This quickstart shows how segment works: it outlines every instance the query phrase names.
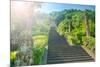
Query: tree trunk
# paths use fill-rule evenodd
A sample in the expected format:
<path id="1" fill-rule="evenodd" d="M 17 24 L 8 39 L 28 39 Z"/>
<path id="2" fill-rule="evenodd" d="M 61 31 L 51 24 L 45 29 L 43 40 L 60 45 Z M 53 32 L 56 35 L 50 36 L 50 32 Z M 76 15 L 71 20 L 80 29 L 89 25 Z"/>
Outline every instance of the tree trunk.
<path id="1" fill-rule="evenodd" d="M 89 43 L 88 38 L 90 35 L 89 25 L 87 12 L 85 12 L 84 17 L 85 22 L 86 32 L 87 41 L 86 45 L 87 47 Z"/>
<path id="2" fill-rule="evenodd" d="M 70 21 L 69 24 L 69 33 L 70 31 L 71 27 L 70 29 L 71 25 L 70 27 Z"/>
<path id="3" fill-rule="evenodd" d="M 87 13 L 85 11 L 85 16 L 84 16 L 86 29 L 86 35 L 87 37 L 90 36 L 89 24 L 88 19 Z"/>

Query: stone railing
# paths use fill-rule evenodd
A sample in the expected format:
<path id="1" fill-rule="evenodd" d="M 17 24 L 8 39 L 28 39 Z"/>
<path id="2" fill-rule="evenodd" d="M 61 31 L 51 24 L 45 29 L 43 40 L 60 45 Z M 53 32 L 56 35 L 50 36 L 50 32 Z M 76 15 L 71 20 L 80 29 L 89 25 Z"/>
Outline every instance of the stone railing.
<path id="1" fill-rule="evenodd" d="M 82 45 L 82 47 L 94 60 L 95 58 L 95 46 L 92 46 L 92 48 L 88 48 L 88 45 Z"/>

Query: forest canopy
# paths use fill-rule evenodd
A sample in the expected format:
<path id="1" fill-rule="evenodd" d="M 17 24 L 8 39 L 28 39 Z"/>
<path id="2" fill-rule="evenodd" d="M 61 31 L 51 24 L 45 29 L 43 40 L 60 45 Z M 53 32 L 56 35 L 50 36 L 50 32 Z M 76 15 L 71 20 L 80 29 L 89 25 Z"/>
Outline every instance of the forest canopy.
<path id="1" fill-rule="evenodd" d="M 57 31 L 59 35 L 65 37 L 67 41 L 68 41 L 70 45 L 74 46 L 76 45 L 80 45 L 89 44 L 91 48 L 95 43 L 95 11 L 91 10 L 84 10 L 70 9 L 71 10 L 64 9 L 66 10 L 58 11 L 57 13 L 57 11 L 50 13 L 51 16 L 57 25 L 56 31 Z M 89 42 L 90 43 L 87 43 L 87 39 Z"/>

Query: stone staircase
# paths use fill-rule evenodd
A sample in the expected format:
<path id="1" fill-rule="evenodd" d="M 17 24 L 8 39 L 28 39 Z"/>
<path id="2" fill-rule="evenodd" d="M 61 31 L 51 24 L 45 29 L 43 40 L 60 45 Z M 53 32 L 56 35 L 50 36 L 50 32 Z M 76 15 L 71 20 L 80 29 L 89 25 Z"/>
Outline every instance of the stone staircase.
<path id="1" fill-rule="evenodd" d="M 64 38 L 58 35 L 56 31 L 55 32 L 55 28 L 51 28 L 50 32 L 49 33 L 48 49 L 47 64 L 51 64 L 62 63 L 74 62 L 89 61 L 94 61 L 89 54 L 85 52 L 83 48 L 80 46 L 73 46 L 73 47 L 68 45 L 68 44 Z"/>

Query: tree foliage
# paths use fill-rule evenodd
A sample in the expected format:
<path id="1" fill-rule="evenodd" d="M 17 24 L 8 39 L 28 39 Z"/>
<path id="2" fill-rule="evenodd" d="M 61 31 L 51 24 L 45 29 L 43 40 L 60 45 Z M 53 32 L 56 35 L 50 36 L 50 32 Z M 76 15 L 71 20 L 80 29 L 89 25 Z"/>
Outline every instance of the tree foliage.
<path id="1" fill-rule="evenodd" d="M 89 39 L 89 43 L 87 44 L 91 44 L 94 45 L 95 43 L 95 11 L 89 10 L 83 10 L 71 9 L 69 10 L 65 10 L 57 12 L 53 12 L 52 11 L 51 16 L 53 16 L 55 21 L 57 24 L 57 28 L 56 29 L 59 34 L 59 35 L 64 36 L 69 43 L 69 44 L 73 46 L 78 45 L 84 45 L 84 43 L 88 42 L 84 39 L 86 38 Z M 89 32 L 88 38 L 87 36 L 87 32 Z M 63 18 L 60 17 L 64 16 L 63 17 Z"/>

